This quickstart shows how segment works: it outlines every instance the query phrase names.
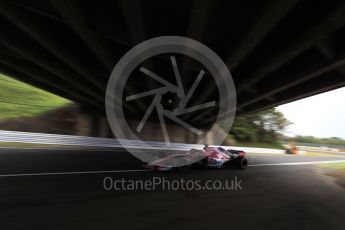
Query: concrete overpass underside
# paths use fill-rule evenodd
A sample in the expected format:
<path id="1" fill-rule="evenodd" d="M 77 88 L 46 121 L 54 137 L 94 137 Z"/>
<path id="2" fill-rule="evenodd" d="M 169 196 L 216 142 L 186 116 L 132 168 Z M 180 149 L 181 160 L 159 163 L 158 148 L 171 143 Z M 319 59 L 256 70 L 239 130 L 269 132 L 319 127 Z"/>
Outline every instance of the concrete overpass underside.
<path id="1" fill-rule="evenodd" d="M 87 111 L 95 111 L 100 114 L 104 114 L 104 101 L 106 84 L 114 66 L 121 57 L 135 45 L 150 38 L 166 35 L 184 36 L 200 41 L 216 52 L 227 65 L 232 74 L 237 92 L 237 114 L 241 115 L 251 113 L 330 90 L 345 86 L 345 1 L 318 1 L 296 0 L 282 1 L 262 0 L 240 1 L 136 1 L 130 0 L 108 1 L 85 1 L 37 0 L 33 1 L 13 0 L 0 2 L 0 72 L 79 103 Z M 186 58 L 176 57 L 182 67 L 181 73 L 186 84 L 191 84 L 198 72 L 198 66 Z M 169 59 L 163 56 L 150 61 L 146 64 L 163 76 L 170 76 Z M 208 90 L 200 90 L 199 95 L 195 96 L 195 103 L 207 102 L 211 98 L 217 97 L 217 92 L 211 82 L 205 81 L 200 85 Z M 201 126 L 206 125 L 216 113 L 217 108 L 185 117 L 191 122 Z M 144 86 L 156 84 L 149 80 L 138 80 L 132 79 L 130 88 L 139 93 Z M 133 119 L 137 119 L 136 114 L 142 115 L 147 106 L 144 101 L 131 104 L 129 110 L 135 111 Z"/>

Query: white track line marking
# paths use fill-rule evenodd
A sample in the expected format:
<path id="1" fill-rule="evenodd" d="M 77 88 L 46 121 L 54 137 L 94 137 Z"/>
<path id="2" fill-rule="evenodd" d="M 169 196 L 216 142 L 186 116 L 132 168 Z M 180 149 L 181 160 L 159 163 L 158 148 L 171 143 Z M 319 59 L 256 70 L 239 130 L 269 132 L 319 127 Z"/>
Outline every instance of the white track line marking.
<path id="1" fill-rule="evenodd" d="M 41 176 L 60 175 L 76 175 L 81 174 L 98 174 L 113 173 L 117 173 L 136 172 L 141 172 L 148 171 L 150 170 L 142 169 L 139 169 L 135 170 L 117 170 L 99 171 L 79 171 L 65 172 L 61 172 L 43 173 L 33 173 L 15 174 L 6 174 L 0 175 L 0 177 L 15 177 L 34 176 Z"/>
<path id="2" fill-rule="evenodd" d="M 74 175 L 91 174 L 95 174 L 116 173 L 137 172 L 148 172 L 151 170 L 143 169 L 135 169 L 131 170 L 118 170 L 98 171 L 82 171 L 62 172 L 42 173 L 35 173 L 15 174 L 6 174 L 0 175 L 0 179 L 2 177 L 15 177 L 36 176 L 40 176 L 61 175 Z M 306 165 L 319 164 L 323 164 L 340 163 L 345 162 L 345 160 L 333 160 L 331 161 L 320 161 L 300 162 L 281 163 L 277 163 L 259 164 L 249 165 L 249 167 L 264 166 L 275 166 L 286 165 L 284 166 L 293 165 Z"/>
<path id="3" fill-rule="evenodd" d="M 282 166 L 297 165 L 305 165 L 322 164 L 328 164 L 337 163 L 341 163 L 345 162 L 345 160 L 331 160 L 329 161 L 316 161 L 302 162 L 298 162 L 280 163 L 273 163 L 261 164 L 249 165 L 250 167 L 261 166 L 277 166 L 284 165 Z"/>

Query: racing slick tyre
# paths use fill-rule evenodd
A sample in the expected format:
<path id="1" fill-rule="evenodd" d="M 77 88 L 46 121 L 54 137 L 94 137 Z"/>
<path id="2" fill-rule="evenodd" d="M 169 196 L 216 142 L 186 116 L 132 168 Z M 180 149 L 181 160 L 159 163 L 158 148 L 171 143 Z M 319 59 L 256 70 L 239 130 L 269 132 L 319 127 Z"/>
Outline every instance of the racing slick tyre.
<path id="1" fill-rule="evenodd" d="M 182 162 L 184 163 L 183 166 L 177 167 L 175 167 L 175 170 L 178 172 L 185 172 L 190 170 L 192 166 L 192 165 L 189 161 L 185 160 Z"/>
<path id="2" fill-rule="evenodd" d="M 177 170 L 175 171 L 181 172 L 185 172 L 189 170 L 191 170 L 189 169 L 193 166 L 191 165 L 188 165 L 179 167 L 174 168 Z"/>
<path id="3" fill-rule="evenodd" d="M 248 162 L 246 158 L 240 157 L 236 159 L 235 165 L 237 169 L 244 169 L 248 166 Z"/>
<path id="4" fill-rule="evenodd" d="M 198 162 L 194 164 L 195 167 L 199 169 L 203 169 L 207 168 L 207 164 L 208 162 L 207 158 L 205 158 L 203 159 Z"/>

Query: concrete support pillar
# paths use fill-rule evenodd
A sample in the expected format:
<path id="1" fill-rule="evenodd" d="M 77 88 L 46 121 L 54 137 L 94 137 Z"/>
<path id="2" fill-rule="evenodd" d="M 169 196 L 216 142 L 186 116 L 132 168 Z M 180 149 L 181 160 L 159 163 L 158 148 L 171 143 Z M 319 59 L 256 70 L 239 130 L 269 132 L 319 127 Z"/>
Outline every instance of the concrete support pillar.
<path id="1" fill-rule="evenodd" d="M 90 113 L 90 110 L 86 108 L 80 107 L 79 112 L 77 117 L 77 121 L 75 133 L 77 135 L 83 136 L 87 136 L 100 137 L 100 136 L 105 137 L 107 132 L 107 126 L 108 124 L 105 118 L 95 113 Z"/>
<path id="2" fill-rule="evenodd" d="M 89 135 L 95 137 L 97 137 L 99 134 L 99 130 L 100 120 L 98 115 L 94 114 L 91 114 L 93 115 L 90 115 L 90 124 L 91 122 L 90 126 Z"/>
<path id="3" fill-rule="evenodd" d="M 77 118 L 77 122 L 76 127 L 75 134 L 81 136 L 88 136 L 90 135 L 91 125 L 90 119 L 90 115 L 82 113 L 80 113 Z"/>
<path id="4" fill-rule="evenodd" d="M 108 124 L 108 119 L 107 121 L 106 117 L 100 116 L 99 119 L 98 133 L 98 137 L 107 137 L 108 135 L 109 130 L 110 128 Z"/>
<path id="5" fill-rule="evenodd" d="M 91 113 L 89 109 L 81 107 L 77 117 L 77 122 L 75 134 L 78 135 L 83 136 L 104 137 L 113 138 L 114 136 L 110 127 L 108 121 L 106 117 L 95 113 Z M 151 122 L 149 120 L 139 134 L 135 131 L 140 121 L 127 121 L 132 130 L 136 133 L 137 137 L 144 141 L 165 141 L 162 131 L 161 124 L 156 122 Z M 197 143 L 198 136 L 180 125 L 171 123 L 167 123 L 166 125 L 169 135 L 170 142 L 179 143 Z M 212 136 L 207 138 L 212 139 Z M 212 142 L 211 139 L 207 141 Z"/>
<path id="6" fill-rule="evenodd" d="M 170 142 L 181 143 L 196 143 L 198 136 L 185 128 L 179 125 L 171 124 L 166 124 L 166 128 L 167 128 L 169 134 Z M 137 135 L 139 139 L 146 141 L 160 141 L 165 142 L 160 123 L 152 122 L 147 122 L 144 127 L 139 134 L 138 132 Z M 138 124 L 138 122 L 136 121 L 129 121 L 129 124 L 132 130 L 135 131 Z"/>

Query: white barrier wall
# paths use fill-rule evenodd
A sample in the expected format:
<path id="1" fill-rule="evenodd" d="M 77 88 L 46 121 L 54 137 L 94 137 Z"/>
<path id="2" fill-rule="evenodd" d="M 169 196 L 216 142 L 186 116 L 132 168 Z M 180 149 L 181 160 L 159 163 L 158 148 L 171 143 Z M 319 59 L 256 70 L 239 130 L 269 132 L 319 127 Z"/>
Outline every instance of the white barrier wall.
<path id="1" fill-rule="evenodd" d="M 17 142 L 22 143 L 45 144 L 60 145 L 75 146 L 98 147 L 122 148 L 126 147 L 132 149 L 141 149 L 142 147 L 138 141 L 128 140 L 124 140 L 125 145 L 123 146 L 115 139 L 111 138 L 89 137 L 82 136 L 60 135 L 55 134 L 33 133 L 24 132 L 4 131 L 0 131 L 0 142 Z M 190 150 L 192 148 L 198 149 L 202 149 L 203 145 L 190 144 L 178 143 L 174 143 L 170 146 L 166 146 L 164 142 L 146 142 L 151 146 L 147 149 L 157 150 L 184 151 Z M 280 154 L 284 153 L 284 150 L 271 149 L 259 148 L 241 147 L 225 146 L 221 147 L 227 148 L 231 147 L 233 149 L 238 150 L 242 150 L 249 153 L 267 153 Z"/>

